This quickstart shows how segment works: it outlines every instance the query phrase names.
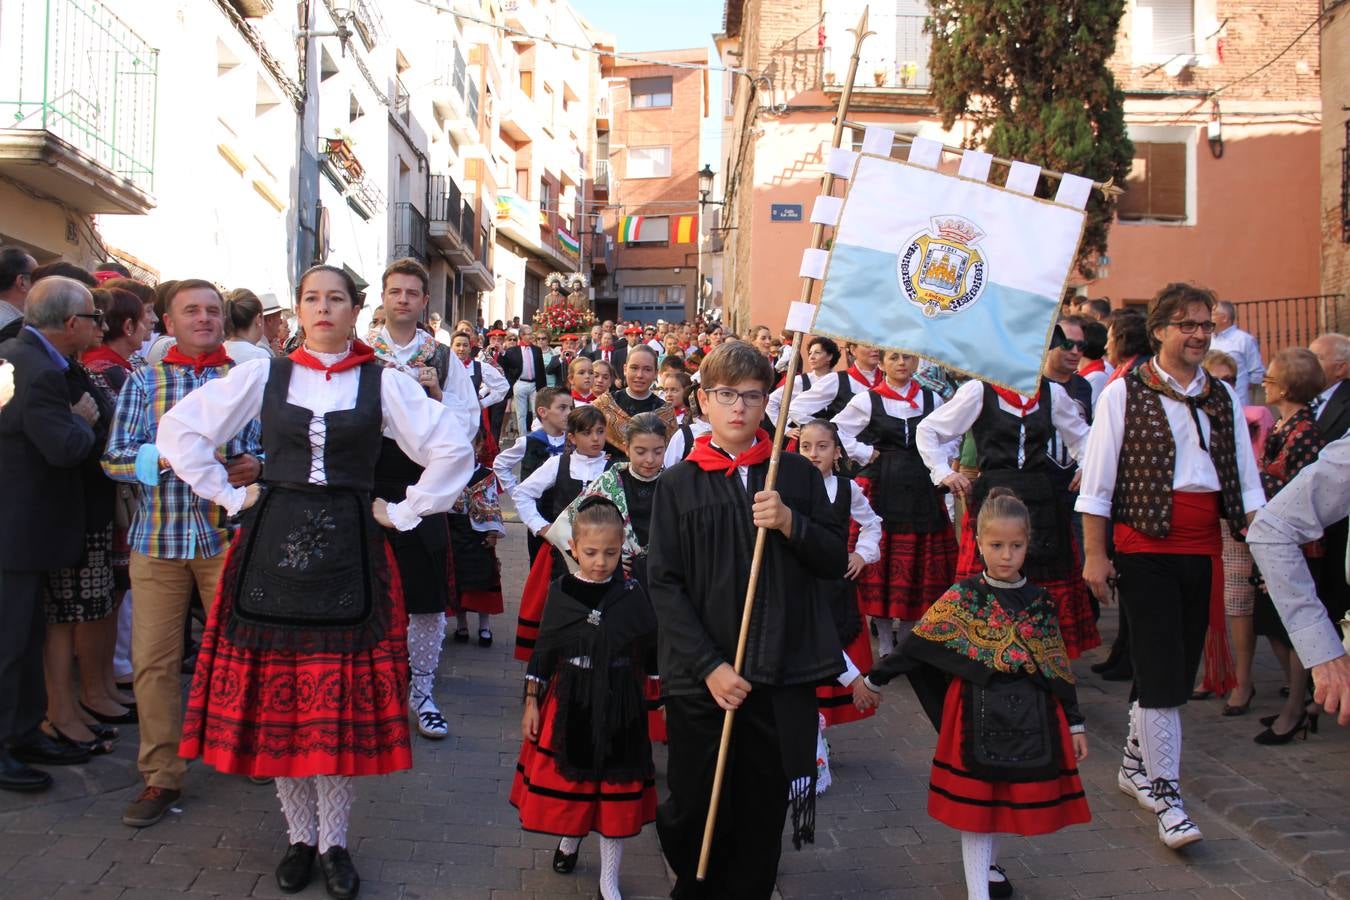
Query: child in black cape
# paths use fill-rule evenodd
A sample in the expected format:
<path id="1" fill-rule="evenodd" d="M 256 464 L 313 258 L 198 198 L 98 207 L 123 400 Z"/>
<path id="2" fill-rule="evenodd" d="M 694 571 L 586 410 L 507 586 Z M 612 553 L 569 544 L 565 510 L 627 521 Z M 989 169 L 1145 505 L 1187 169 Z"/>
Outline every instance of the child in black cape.
<path id="1" fill-rule="evenodd" d="M 656 618 L 641 586 L 618 571 L 625 530 L 622 514 L 610 500 L 597 496 L 583 499 L 572 522 L 571 551 L 580 564 L 576 575 L 564 575 L 552 583 L 533 654 L 528 665 L 522 726 L 523 743 L 509 800 L 518 809 L 523 830 L 559 835 L 562 839 L 552 864 L 562 875 L 574 871 L 582 838 L 594 830 L 600 834 L 601 854 L 600 896 L 605 900 L 621 900 L 618 881 L 623 839 L 638 834 L 655 816 L 654 770 L 648 736 L 644 688 L 651 665 L 656 636 Z"/>
<path id="2" fill-rule="evenodd" d="M 1044 588 L 1029 583 L 1021 574 L 1031 536 L 1028 508 L 1005 486 L 991 489 L 977 518 L 977 535 L 985 571 L 959 582 L 933 604 L 898 648 L 855 685 L 855 703 L 862 709 L 878 704 L 880 687 L 899 674 L 908 674 L 923 707 L 940 732 L 930 776 L 928 814 L 960 832 L 969 900 L 1011 896 L 1013 890 L 997 860 L 997 834 L 1040 835 L 1091 820 L 1077 766 L 1089 752 L 1068 657 L 1059 629 L 1056 604 Z"/>
<path id="3" fill-rule="evenodd" d="M 845 525 L 833 513 L 820 473 L 805 459 L 789 452 L 782 456 L 775 491 L 763 491 L 771 453 L 768 435 L 758 427 L 776 375 L 767 359 L 748 343 L 720 344 L 703 363 L 699 402 L 712 424 L 712 433 L 699 438 L 690 457 L 663 473 L 656 490 L 648 563 L 652 598 L 659 622 L 659 668 L 664 685 L 669 743 L 669 796 L 657 813 L 658 832 L 666 859 L 678 878 L 672 897 L 733 897 L 744 900 L 769 897 L 774 888 L 786 814 L 791 804 L 794 844 L 813 839 L 817 707 L 814 687 L 844 671 L 842 650 L 821 581 L 842 579 L 848 564 Z M 725 710 L 737 710 L 706 882 L 695 878 Z M 751 636 L 741 675 L 733 667 L 757 527 L 768 529 L 750 628 Z"/>

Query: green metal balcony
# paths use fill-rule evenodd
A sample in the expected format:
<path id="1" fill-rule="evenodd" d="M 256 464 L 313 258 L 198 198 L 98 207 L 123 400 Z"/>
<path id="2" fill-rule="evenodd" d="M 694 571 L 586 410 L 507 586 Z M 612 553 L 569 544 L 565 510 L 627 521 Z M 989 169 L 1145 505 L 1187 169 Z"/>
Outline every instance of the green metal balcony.
<path id="1" fill-rule="evenodd" d="M 81 212 L 144 214 L 154 207 L 153 188 L 158 52 L 98 0 L 8 0 L 0 5 L 0 172 Z"/>

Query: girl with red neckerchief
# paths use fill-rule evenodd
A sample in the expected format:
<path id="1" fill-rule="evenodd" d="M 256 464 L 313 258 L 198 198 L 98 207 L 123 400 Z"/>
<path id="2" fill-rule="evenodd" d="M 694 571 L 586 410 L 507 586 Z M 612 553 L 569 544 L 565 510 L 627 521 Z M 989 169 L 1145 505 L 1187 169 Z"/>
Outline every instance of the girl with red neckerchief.
<path id="1" fill-rule="evenodd" d="M 280 890 L 297 893 L 309 882 L 317 855 L 330 897 L 355 898 L 361 882 L 346 846 L 354 776 L 384 774 L 412 767 L 408 718 L 409 669 L 402 584 L 386 534 L 413 529 L 424 516 L 448 512 L 474 469 L 473 451 L 453 410 L 430 398 L 414 378 L 378 364 L 370 347 L 349 339 L 360 306 L 351 276 L 332 266 L 315 266 L 301 278 L 296 303 L 306 342 L 288 357 L 247 362 L 194 390 L 161 420 L 157 442 L 160 453 L 194 492 L 242 518 L 242 530 L 230 547 L 218 594 L 208 617 L 182 731 L 181 756 L 202 759 L 224 773 L 275 779 L 291 842 L 275 873 Z M 256 416 L 262 421 L 267 464 L 265 483 L 232 488 L 214 450 Z M 376 464 L 386 435 L 425 470 L 399 503 L 372 498 Z"/>
<path id="2" fill-rule="evenodd" d="M 924 418 L 942 405 L 943 399 L 914 380 L 920 358 L 888 349 L 882 358 L 883 381 L 869 392 L 856 394 L 834 419 L 844 450 L 861 469 L 858 482 L 884 524 L 879 563 L 863 569 L 858 591 L 862 608 L 877 626 L 880 654 L 885 657 L 893 650 L 897 630 L 902 635 L 954 581 L 957 553 L 955 538 L 942 490 L 933 485 L 916 444 L 916 432 Z M 948 458 L 958 455 L 957 443 L 944 449 Z"/>
<path id="3" fill-rule="evenodd" d="M 593 361 L 584 356 L 577 356 L 569 363 L 566 379 L 566 386 L 570 391 L 575 406 L 589 405 L 595 401 L 597 395 L 593 389 Z"/>

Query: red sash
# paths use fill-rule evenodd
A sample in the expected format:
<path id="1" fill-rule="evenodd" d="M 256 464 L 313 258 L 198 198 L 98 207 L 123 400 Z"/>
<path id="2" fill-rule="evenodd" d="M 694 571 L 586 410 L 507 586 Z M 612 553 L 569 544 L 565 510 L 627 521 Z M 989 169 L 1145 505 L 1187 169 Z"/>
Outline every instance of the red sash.
<path id="1" fill-rule="evenodd" d="M 1223 601 L 1222 530 L 1225 525 L 1220 514 L 1220 492 L 1174 492 L 1172 496 L 1172 518 L 1169 534 L 1163 538 L 1150 537 L 1123 523 L 1115 523 L 1113 531 L 1116 553 L 1140 553 L 1206 555 L 1211 558 L 1211 573 L 1208 627 L 1204 650 L 1204 689 L 1219 693 L 1227 692 L 1236 685 L 1234 667 L 1228 647 Z"/>

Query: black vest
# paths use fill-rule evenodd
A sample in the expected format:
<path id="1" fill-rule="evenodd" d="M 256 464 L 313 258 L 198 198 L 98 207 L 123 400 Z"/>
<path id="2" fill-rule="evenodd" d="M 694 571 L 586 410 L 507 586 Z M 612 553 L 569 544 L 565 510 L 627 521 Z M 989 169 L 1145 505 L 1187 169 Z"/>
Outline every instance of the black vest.
<path id="1" fill-rule="evenodd" d="M 366 363 L 359 368 L 359 386 L 354 409 L 327 412 L 323 417 L 326 424 L 324 464 L 328 486 L 372 492 L 377 460 L 381 457 L 382 433 L 381 383 L 383 367 L 375 363 Z M 309 484 L 312 456 L 309 430 L 314 414 L 311 410 L 288 403 L 287 396 L 294 364 L 291 359 L 284 357 L 271 360 L 261 411 L 262 443 L 265 456 L 264 479 L 272 483 Z"/>
<path id="2" fill-rule="evenodd" d="M 917 450 L 915 440 L 918 425 L 935 407 L 934 395 L 929 389 L 921 388 L 922 415 L 903 419 L 887 414 L 882 395 L 874 391 L 870 392 L 871 412 L 869 422 L 858 438 L 880 453 L 877 459 L 860 473 L 871 480 L 870 502 L 876 512 L 888 526 L 909 533 L 931 533 L 944 529 L 949 522 L 941 493 L 932 483 L 927 468 Z"/>
<path id="3" fill-rule="evenodd" d="M 1001 470 L 1045 471 L 1051 466 L 1047 450 L 1054 429 L 1051 414 L 1051 390 L 1048 382 L 1042 379 L 1037 407 L 1026 417 L 1004 411 L 1000 405 L 998 395 L 988 383 L 983 385 L 984 396 L 982 409 L 972 428 L 979 454 L 979 467 L 982 472 Z M 1022 461 L 1019 466 L 1018 452 L 1020 442 L 1022 449 Z"/>
<path id="4" fill-rule="evenodd" d="M 480 394 L 483 381 L 482 372 L 482 363 L 474 359 L 467 368 L 476 395 Z"/>

